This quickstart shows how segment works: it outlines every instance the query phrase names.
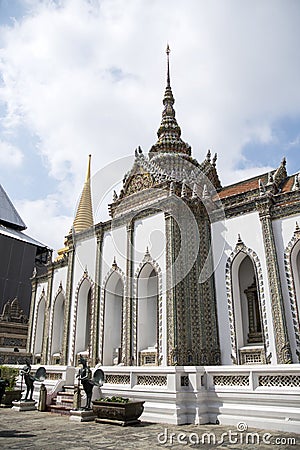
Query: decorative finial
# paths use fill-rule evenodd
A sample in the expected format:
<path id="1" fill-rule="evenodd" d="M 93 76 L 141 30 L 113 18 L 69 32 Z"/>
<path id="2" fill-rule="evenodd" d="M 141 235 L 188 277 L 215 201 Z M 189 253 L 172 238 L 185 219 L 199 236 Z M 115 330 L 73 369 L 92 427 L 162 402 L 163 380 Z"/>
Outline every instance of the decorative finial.
<path id="1" fill-rule="evenodd" d="M 216 166 L 217 157 L 217 153 L 215 153 L 212 161 L 212 165 L 215 166 Z"/>
<path id="2" fill-rule="evenodd" d="M 187 196 L 186 180 L 183 180 L 181 194 L 181 198 L 186 198 Z"/>
<path id="3" fill-rule="evenodd" d="M 113 192 L 113 200 L 114 202 L 118 200 L 118 196 L 115 190 Z"/>
<path id="4" fill-rule="evenodd" d="M 112 262 L 112 267 L 115 271 L 116 270 L 118 266 L 117 267 L 116 258 L 114 255 L 113 264 Z"/>
<path id="5" fill-rule="evenodd" d="M 175 188 L 174 181 L 171 181 L 170 185 L 170 189 L 169 191 L 170 195 L 173 195 L 175 192 Z"/>
<path id="6" fill-rule="evenodd" d="M 202 198 L 204 199 L 208 199 L 210 197 L 207 186 L 205 183 L 203 187 Z"/>
<path id="7" fill-rule="evenodd" d="M 264 185 L 261 179 L 259 179 L 258 182 L 259 189 L 260 195 L 261 195 L 265 194 L 266 190 Z"/>
<path id="8" fill-rule="evenodd" d="M 300 232 L 300 229 L 297 221 L 296 220 L 295 233 L 296 233 Z"/>
<path id="9" fill-rule="evenodd" d="M 299 181 L 299 176 L 297 173 L 294 178 L 294 182 L 292 187 L 292 191 L 294 191 L 299 190 L 300 186 Z"/>
<path id="10" fill-rule="evenodd" d="M 209 163 L 211 160 L 211 153 L 210 148 L 207 152 L 206 158 Z"/>
<path id="11" fill-rule="evenodd" d="M 196 181 L 193 186 L 192 197 L 192 199 L 194 199 L 198 197 L 197 192 L 198 194 L 198 187 Z"/>
<path id="12" fill-rule="evenodd" d="M 169 60 L 170 48 L 168 43 L 167 46 L 166 50 L 167 58 L 167 85 L 169 88 L 170 84 L 170 75 L 169 64 Z"/>
<path id="13" fill-rule="evenodd" d="M 268 180 L 267 185 L 269 185 L 273 184 L 274 180 L 274 178 L 272 173 L 271 171 L 268 175 Z"/>
<path id="14" fill-rule="evenodd" d="M 243 242 L 241 238 L 241 236 L 239 233 L 238 236 L 237 244 L 242 244 Z"/>

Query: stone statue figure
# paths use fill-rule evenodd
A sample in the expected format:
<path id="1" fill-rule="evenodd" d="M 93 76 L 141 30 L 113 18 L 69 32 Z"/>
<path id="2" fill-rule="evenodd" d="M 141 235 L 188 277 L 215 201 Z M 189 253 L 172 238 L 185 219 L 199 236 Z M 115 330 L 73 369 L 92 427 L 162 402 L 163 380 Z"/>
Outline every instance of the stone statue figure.
<path id="1" fill-rule="evenodd" d="M 23 381 L 23 377 L 25 382 L 27 390 L 26 389 L 25 401 L 33 401 L 33 398 L 32 398 L 34 386 L 35 377 L 31 375 L 31 366 L 28 360 L 26 360 L 26 364 L 20 371 L 20 373 L 22 377 L 22 381 Z M 29 393 L 30 395 L 29 399 L 28 400 Z"/>
<path id="2" fill-rule="evenodd" d="M 20 370 L 20 373 L 22 377 L 21 385 L 21 389 L 22 389 L 23 379 L 24 379 L 26 385 L 27 391 L 26 389 L 25 401 L 33 401 L 33 399 L 34 381 L 37 381 L 42 383 L 46 378 L 46 371 L 44 367 L 41 367 L 36 371 L 35 376 L 31 375 L 31 367 L 30 363 L 27 359 L 26 361 L 26 365 Z M 29 393 L 30 395 L 29 399 L 28 400 Z"/>
<path id="3" fill-rule="evenodd" d="M 92 394 L 94 384 L 91 379 L 92 373 L 90 369 L 87 364 L 87 359 L 80 355 L 80 359 L 79 361 L 82 366 L 82 367 L 77 375 L 77 377 L 81 383 L 85 392 L 87 400 L 86 399 L 86 404 L 84 409 L 88 410 L 92 408 L 90 406 L 91 402 Z"/>
<path id="4" fill-rule="evenodd" d="M 102 386 L 104 378 L 104 374 L 101 369 L 97 369 L 92 378 L 92 373 L 91 369 L 87 366 L 87 359 L 80 355 L 80 363 L 82 367 L 76 377 L 78 378 L 82 385 L 86 395 L 87 400 L 84 409 L 87 410 L 91 409 L 91 401 L 93 389 L 94 386 Z"/>

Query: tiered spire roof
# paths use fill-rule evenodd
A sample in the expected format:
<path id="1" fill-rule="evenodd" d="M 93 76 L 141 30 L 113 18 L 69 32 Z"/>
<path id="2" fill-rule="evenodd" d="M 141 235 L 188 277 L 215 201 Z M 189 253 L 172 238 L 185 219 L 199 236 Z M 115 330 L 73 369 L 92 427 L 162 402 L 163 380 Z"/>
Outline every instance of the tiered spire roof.
<path id="1" fill-rule="evenodd" d="M 170 83 L 170 68 L 169 59 L 170 49 L 168 44 L 167 46 L 166 52 L 167 54 L 167 84 L 163 101 L 164 107 L 161 124 L 157 132 L 158 138 L 157 142 L 152 147 L 149 153 L 150 157 L 157 153 L 179 153 L 191 156 L 191 147 L 181 139 L 181 130 L 175 117 L 175 111 L 173 107 L 175 101 L 173 95 Z"/>

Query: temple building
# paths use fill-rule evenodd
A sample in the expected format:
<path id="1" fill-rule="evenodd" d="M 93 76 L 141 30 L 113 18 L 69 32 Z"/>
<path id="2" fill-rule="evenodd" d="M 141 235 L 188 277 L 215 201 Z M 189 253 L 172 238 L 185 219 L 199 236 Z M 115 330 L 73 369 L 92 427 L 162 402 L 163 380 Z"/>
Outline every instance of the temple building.
<path id="1" fill-rule="evenodd" d="M 28 324 L 31 296 L 31 277 L 34 270 L 36 274 L 44 273 L 49 253 L 49 249 L 44 245 L 24 233 L 26 226 L 2 186 L 0 184 L 0 252 L 1 256 L 0 271 L 0 364 L 7 363 L 11 363 L 24 362 L 26 356 L 31 356 L 26 351 Z"/>
<path id="2" fill-rule="evenodd" d="M 65 237 L 65 246 L 58 253 L 58 257 L 47 264 L 47 273 L 35 275 L 32 281 L 32 294 L 27 351 L 32 354 L 34 363 L 77 366 L 79 354 L 85 355 L 93 368 L 97 363 L 106 366 L 203 366 L 264 364 L 273 365 L 300 362 L 300 188 L 298 175 L 287 175 L 285 158 L 272 172 L 223 187 L 217 171 L 217 156 L 208 152 L 202 163 L 193 158 L 191 148 L 181 137 L 181 130 L 176 120 L 170 78 L 168 49 L 167 54 L 167 83 L 163 100 L 163 112 L 157 140 L 146 154 L 138 147 L 131 170 L 125 175 L 120 193 L 115 192 L 109 208 L 111 220 L 94 224 L 91 179 L 91 156 L 89 160 L 86 179 L 71 232 Z"/>

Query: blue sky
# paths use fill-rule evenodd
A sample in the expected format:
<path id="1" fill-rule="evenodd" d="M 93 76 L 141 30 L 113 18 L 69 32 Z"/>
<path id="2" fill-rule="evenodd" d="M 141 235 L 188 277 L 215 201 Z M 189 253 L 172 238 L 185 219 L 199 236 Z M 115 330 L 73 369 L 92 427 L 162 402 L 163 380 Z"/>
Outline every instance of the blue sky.
<path id="1" fill-rule="evenodd" d="M 62 246 L 64 236 L 69 230 L 85 176 L 88 154 L 92 153 L 92 172 L 96 172 L 114 160 L 132 154 L 139 144 L 146 153 L 155 141 L 161 115 L 166 73 L 165 47 L 168 41 L 171 47 L 171 82 L 176 102 L 175 107 L 183 138 L 192 146 L 194 156 L 199 160 L 203 159 L 208 148 L 218 153 L 218 171 L 224 185 L 270 170 L 278 166 L 283 156 L 287 156 L 287 167 L 290 174 L 299 171 L 300 121 L 299 53 L 300 31 L 300 3 L 293 0 L 224 0 L 149 1 L 143 0 L 0 0 L 0 181 L 15 204 L 28 227 L 28 233 L 55 248 Z M 118 182 L 112 174 L 112 185 Z"/>

